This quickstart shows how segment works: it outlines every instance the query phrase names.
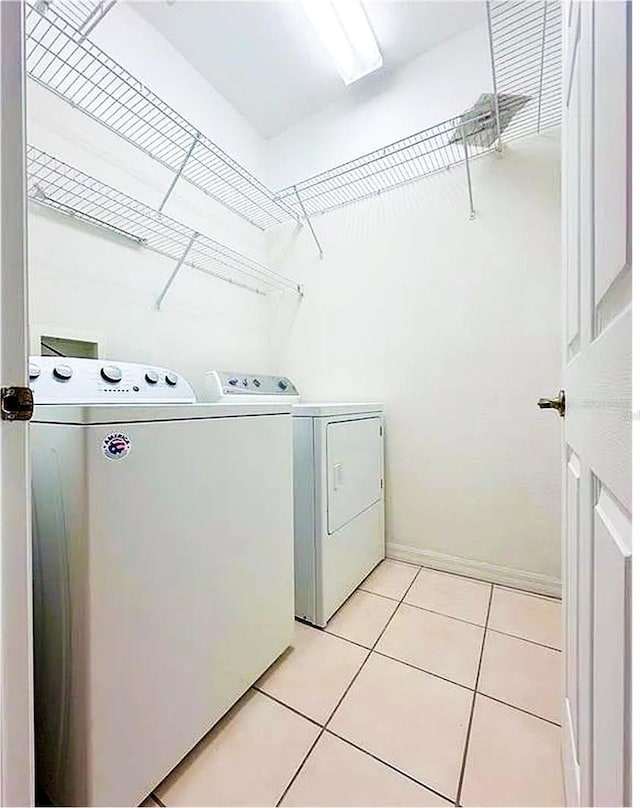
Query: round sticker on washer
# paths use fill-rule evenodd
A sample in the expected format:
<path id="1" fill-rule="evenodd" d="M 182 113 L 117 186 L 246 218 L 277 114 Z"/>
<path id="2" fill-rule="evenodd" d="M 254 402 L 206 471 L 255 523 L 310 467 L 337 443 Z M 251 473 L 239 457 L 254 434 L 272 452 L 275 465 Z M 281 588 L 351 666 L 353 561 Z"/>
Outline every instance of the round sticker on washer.
<path id="1" fill-rule="evenodd" d="M 111 460 L 120 460 L 126 457 L 129 453 L 131 449 L 131 440 L 125 433 L 119 432 L 115 432 L 107 435 L 104 439 L 102 445 L 102 450 L 105 457 Z"/>

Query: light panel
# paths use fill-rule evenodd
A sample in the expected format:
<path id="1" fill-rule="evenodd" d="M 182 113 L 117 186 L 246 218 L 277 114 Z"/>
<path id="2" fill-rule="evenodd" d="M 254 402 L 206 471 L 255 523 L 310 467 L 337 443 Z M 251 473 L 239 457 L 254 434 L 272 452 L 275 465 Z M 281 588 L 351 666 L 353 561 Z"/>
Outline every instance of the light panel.
<path id="1" fill-rule="evenodd" d="M 381 67 L 384 62 L 374 34 L 360 0 L 301 0 L 303 6 L 334 64 L 345 83 L 349 84 Z"/>

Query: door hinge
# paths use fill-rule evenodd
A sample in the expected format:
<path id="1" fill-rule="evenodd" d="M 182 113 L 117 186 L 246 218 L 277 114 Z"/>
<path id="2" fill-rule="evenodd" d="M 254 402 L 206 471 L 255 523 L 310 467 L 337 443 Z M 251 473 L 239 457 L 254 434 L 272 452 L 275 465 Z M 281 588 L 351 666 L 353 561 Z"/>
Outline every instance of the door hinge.
<path id="1" fill-rule="evenodd" d="M 34 410 L 33 391 L 28 387 L 10 386 L 12 387 L 2 387 L 0 396 L 1 400 L 0 409 L 1 419 L 12 421 L 28 421 L 32 418 Z"/>

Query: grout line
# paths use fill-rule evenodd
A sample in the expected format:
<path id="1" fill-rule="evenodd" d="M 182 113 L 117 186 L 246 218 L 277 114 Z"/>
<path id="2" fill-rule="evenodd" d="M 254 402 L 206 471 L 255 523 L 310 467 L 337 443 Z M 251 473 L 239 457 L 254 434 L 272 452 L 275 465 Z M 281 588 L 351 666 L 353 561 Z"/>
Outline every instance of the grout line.
<path id="1" fill-rule="evenodd" d="M 496 633 L 516 639 L 541 647 L 558 652 L 558 653 L 562 653 L 562 649 L 524 637 L 504 631 L 497 629 L 490 625 L 488 628 L 489 631 Z"/>
<path id="2" fill-rule="evenodd" d="M 478 623 L 464 618 L 457 617 L 447 613 L 419 605 L 403 599 L 403 605 L 418 609 L 454 620 L 480 628 L 484 627 L 485 623 L 483 622 Z"/>
<path id="3" fill-rule="evenodd" d="M 541 716 L 526 709 L 502 700 L 496 697 L 483 692 L 479 690 L 476 694 L 520 712 L 557 727 L 561 728 L 562 724 L 559 722 Z"/>
<path id="4" fill-rule="evenodd" d="M 280 797 L 276 803 L 276 806 L 280 806 L 283 800 L 284 800 L 300 772 L 313 751 L 317 745 L 324 732 L 322 727 L 320 731 L 299 765 L 293 775 Z"/>
<path id="5" fill-rule="evenodd" d="M 372 758 L 383 765 L 430 792 L 445 800 L 453 805 L 454 801 L 450 798 L 432 788 L 411 775 L 373 753 L 361 747 L 356 743 L 326 727 L 325 732 Z"/>
<path id="6" fill-rule="evenodd" d="M 466 685 L 437 673 L 418 666 L 414 664 L 380 651 L 374 648 L 373 653 L 377 655 L 413 669 L 430 676 L 432 676 L 446 682 L 457 686 L 470 692 L 474 692 L 474 686 Z"/>
<path id="7" fill-rule="evenodd" d="M 165 804 L 154 794 L 156 793 L 150 793 L 149 798 L 159 806 L 162 808 L 166 808 Z"/>
<path id="8" fill-rule="evenodd" d="M 557 603 L 562 603 L 562 597 L 552 596 L 554 595 L 543 594 L 529 590 L 505 584 L 494 584 L 498 589 L 502 589 L 531 597 L 537 598 Z"/>
<path id="9" fill-rule="evenodd" d="M 362 585 L 355 591 L 360 591 L 365 592 L 369 594 L 389 600 L 393 602 L 401 602 L 401 599 L 395 598 L 365 589 Z"/>
<path id="10" fill-rule="evenodd" d="M 455 801 L 457 806 L 460 802 L 467 762 L 471 733 L 473 719 L 477 697 L 477 691 L 480 679 L 484 651 L 488 627 L 489 617 L 494 589 L 494 585 L 491 585 L 484 629 L 484 633 L 481 647 L 480 656 L 476 677 L 470 712 L 469 719 L 463 752 L 462 762 Z"/>
<path id="11" fill-rule="evenodd" d="M 294 713 L 300 717 L 310 722 L 319 728 L 324 729 L 324 724 L 312 718 L 278 698 L 254 685 L 253 689 Z"/>

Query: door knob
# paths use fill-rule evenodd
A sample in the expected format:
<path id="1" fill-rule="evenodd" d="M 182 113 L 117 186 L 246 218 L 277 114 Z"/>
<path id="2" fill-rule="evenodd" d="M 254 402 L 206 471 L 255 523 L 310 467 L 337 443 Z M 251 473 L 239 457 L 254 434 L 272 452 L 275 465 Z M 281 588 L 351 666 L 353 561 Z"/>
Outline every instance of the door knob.
<path id="1" fill-rule="evenodd" d="M 556 409 L 561 418 L 565 416 L 565 390 L 560 390 L 557 397 L 552 399 L 544 398 L 540 398 L 537 403 L 538 407 L 541 409 Z"/>

